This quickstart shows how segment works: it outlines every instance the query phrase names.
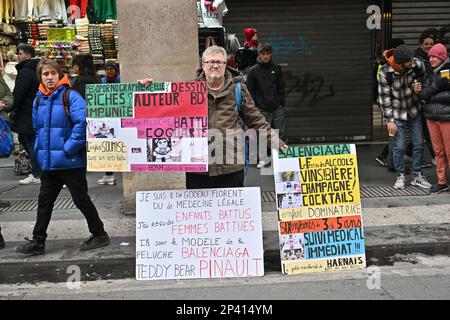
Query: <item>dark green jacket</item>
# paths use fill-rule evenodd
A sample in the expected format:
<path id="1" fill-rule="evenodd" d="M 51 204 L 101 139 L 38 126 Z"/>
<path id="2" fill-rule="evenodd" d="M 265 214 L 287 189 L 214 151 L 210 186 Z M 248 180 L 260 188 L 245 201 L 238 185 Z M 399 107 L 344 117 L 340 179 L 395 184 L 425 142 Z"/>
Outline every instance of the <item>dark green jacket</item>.
<path id="1" fill-rule="evenodd" d="M 7 120 L 8 120 L 8 114 L 9 110 L 13 107 L 13 96 L 9 88 L 4 79 L 0 76 L 0 101 L 3 101 L 7 106 L 7 107 L 6 111 L 2 111 L 0 112 L 0 116 Z"/>

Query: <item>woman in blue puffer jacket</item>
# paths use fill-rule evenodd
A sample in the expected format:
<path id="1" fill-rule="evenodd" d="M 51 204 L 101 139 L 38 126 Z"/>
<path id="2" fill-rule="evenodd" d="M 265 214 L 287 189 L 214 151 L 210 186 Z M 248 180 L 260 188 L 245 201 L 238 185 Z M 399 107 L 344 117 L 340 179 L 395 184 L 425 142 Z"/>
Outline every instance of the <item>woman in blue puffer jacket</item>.
<path id="1" fill-rule="evenodd" d="M 86 104 L 83 98 L 74 90 L 68 91 L 66 107 L 63 101 L 66 91 L 70 86 L 69 80 L 58 63 L 49 59 L 45 59 L 38 64 L 37 71 L 40 87 L 33 105 L 33 127 L 36 134 L 35 149 L 38 161 L 43 171 L 41 178 L 41 185 L 38 203 L 37 220 L 33 232 L 33 239 L 17 248 L 18 252 L 31 255 L 43 254 L 45 250 L 46 232 L 51 216 L 54 203 L 64 184 L 68 187 L 74 202 L 86 218 L 91 236 L 89 240 L 82 243 L 80 249 L 87 250 L 103 247 L 109 244 L 109 239 L 97 211 L 88 194 L 86 175 Z"/>

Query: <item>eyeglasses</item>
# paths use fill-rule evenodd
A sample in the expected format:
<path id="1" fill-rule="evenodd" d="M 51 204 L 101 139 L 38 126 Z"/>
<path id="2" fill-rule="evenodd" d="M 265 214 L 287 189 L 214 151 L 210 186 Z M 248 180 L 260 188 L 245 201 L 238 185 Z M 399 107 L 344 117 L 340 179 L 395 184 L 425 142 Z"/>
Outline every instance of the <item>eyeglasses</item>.
<path id="1" fill-rule="evenodd" d="M 208 66 L 213 67 L 217 64 L 220 67 L 224 66 L 227 63 L 223 61 L 210 60 L 208 61 L 203 62 L 206 63 Z"/>

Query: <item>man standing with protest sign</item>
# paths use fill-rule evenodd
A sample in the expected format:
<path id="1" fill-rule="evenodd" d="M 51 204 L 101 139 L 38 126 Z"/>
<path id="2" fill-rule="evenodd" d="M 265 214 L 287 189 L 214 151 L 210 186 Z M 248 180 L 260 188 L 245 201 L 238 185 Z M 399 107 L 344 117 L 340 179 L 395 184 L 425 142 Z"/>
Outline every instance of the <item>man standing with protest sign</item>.
<path id="1" fill-rule="evenodd" d="M 279 139 L 257 108 L 243 80 L 242 74 L 236 70 L 226 66 L 227 54 L 224 48 L 217 46 L 211 46 L 204 51 L 202 57 L 202 68 L 198 70 L 196 81 L 206 81 L 208 86 L 208 112 L 209 160 L 208 173 L 186 173 L 186 185 L 187 189 L 208 188 L 221 188 L 244 187 L 244 163 L 235 162 L 236 155 L 238 160 L 243 158 L 244 146 L 235 141 L 239 134 L 243 133 L 240 117 L 248 128 L 266 130 L 268 139 Z M 235 90 L 237 83 L 241 83 L 242 107 L 238 111 Z M 147 87 L 152 79 L 145 79 L 137 81 Z M 287 146 L 280 140 L 279 148 L 283 153 Z"/>

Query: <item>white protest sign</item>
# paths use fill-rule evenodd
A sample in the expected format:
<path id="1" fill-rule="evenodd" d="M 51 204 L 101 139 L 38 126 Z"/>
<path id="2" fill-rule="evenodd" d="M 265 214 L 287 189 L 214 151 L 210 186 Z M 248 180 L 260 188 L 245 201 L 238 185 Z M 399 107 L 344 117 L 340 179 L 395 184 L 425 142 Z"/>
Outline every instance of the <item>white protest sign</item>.
<path id="1" fill-rule="evenodd" d="M 144 280 L 242 277 L 264 276 L 264 272 L 260 188 L 229 188 L 223 189 L 175 190 L 137 192 L 136 197 L 136 280 Z"/>

